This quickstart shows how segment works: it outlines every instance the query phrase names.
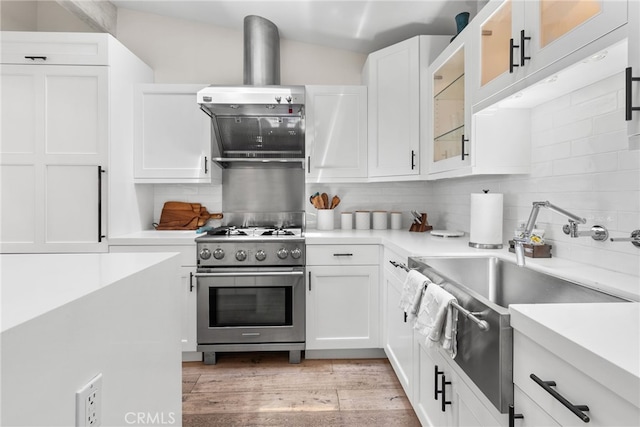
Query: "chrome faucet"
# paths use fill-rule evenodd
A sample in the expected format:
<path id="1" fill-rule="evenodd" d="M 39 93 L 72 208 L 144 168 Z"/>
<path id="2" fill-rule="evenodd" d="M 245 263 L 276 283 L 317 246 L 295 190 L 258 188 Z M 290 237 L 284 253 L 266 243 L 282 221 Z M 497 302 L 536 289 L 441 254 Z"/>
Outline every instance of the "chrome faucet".
<path id="1" fill-rule="evenodd" d="M 571 237 L 579 237 L 583 232 L 577 230 L 577 223 L 585 224 L 586 220 L 563 209 L 552 204 L 548 201 L 544 201 L 540 202 L 533 202 L 533 206 L 524 231 L 522 235 L 514 238 L 517 266 L 525 266 L 524 244 L 529 242 L 540 208 L 543 207 L 560 214 L 568 218 L 570 225 L 565 225 L 563 228 L 566 234 L 571 234 Z M 569 227 L 569 232 L 565 231 L 565 227 Z"/>

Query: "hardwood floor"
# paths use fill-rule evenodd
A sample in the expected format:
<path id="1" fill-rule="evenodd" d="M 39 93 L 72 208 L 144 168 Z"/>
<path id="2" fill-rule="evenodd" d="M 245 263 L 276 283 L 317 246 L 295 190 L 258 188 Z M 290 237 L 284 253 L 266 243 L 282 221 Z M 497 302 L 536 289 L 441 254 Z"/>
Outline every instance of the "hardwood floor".
<path id="1" fill-rule="evenodd" d="M 304 360 L 299 364 L 288 364 L 288 353 L 266 352 L 262 353 L 239 353 L 217 354 L 217 365 L 205 365 L 200 362 L 183 362 L 183 427 L 248 426 L 382 426 L 421 426 L 387 359 L 329 360 Z"/>

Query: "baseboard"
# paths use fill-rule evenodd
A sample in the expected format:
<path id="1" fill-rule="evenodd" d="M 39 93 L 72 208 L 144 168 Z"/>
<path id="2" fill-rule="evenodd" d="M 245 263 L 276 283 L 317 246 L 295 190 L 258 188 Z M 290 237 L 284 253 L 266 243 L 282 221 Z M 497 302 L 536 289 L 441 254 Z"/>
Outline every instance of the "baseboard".
<path id="1" fill-rule="evenodd" d="M 374 349 L 346 349 L 324 350 L 305 350 L 304 355 L 304 359 L 357 359 L 380 358 L 387 358 L 387 357 L 383 349 L 376 348 Z"/>

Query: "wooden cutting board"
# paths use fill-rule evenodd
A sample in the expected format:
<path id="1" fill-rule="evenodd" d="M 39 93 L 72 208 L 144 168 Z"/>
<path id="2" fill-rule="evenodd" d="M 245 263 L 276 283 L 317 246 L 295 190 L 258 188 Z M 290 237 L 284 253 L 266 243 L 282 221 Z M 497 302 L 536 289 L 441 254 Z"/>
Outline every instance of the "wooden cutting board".
<path id="1" fill-rule="evenodd" d="M 158 230 L 194 230 L 206 224 L 209 219 L 223 219 L 223 213 L 209 213 L 206 208 L 197 203 L 177 202 L 171 201 L 165 203 L 161 214 L 160 223 L 154 227 Z"/>

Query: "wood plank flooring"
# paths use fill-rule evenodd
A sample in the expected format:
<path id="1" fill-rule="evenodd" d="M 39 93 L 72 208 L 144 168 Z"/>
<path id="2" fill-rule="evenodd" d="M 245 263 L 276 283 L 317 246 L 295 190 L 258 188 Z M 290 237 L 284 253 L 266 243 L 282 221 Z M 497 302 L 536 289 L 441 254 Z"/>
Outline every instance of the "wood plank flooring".
<path id="1" fill-rule="evenodd" d="M 183 362 L 183 427 L 250 426 L 324 426 L 365 426 L 369 427 L 410 426 L 421 426 L 387 359 L 329 360 L 304 360 L 299 364 L 289 364 L 287 352 L 265 352 L 261 353 L 227 353 L 217 354 L 217 365 L 205 365 L 200 362 Z"/>

